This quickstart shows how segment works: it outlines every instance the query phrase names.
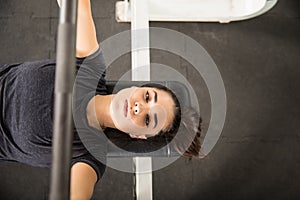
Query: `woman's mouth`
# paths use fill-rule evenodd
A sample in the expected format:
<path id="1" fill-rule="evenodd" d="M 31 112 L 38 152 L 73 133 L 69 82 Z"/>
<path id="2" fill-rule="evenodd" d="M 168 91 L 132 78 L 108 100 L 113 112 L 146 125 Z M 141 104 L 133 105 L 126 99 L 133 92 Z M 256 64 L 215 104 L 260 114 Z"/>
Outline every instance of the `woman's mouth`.
<path id="1" fill-rule="evenodd" d="M 128 111 L 128 102 L 129 101 L 125 100 L 124 105 L 124 116 L 127 117 Z"/>

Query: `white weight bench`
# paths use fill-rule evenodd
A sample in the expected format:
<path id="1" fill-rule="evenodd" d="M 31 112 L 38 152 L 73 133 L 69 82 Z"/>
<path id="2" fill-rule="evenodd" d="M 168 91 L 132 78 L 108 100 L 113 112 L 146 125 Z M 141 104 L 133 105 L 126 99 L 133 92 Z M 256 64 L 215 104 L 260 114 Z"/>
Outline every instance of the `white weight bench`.
<path id="1" fill-rule="evenodd" d="M 116 20 L 119 22 L 131 22 L 132 74 L 132 81 L 150 81 L 150 60 L 149 37 L 149 21 L 196 22 L 211 22 L 228 23 L 232 21 L 246 20 L 263 14 L 271 9 L 277 2 L 277 0 L 162 0 L 125 0 L 116 2 Z M 138 200 L 153 200 L 152 181 L 152 159 L 150 155 L 149 157 L 134 157 L 133 162 L 135 173 L 135 194 L 134 198 Z M 143 34 L 138 34 L 138 30 L 143 30 Z"/>
<path id="2" fill-rule="evenodd" d="M 156 0 L 149 0 L 145 3 L 148 8 L 148 13 L 149 21 L 171 21 L 178 22 L 176 21 L 191 22 L 214 22 L 227 23 L 233 21 L 237 21 L 249 19 L 263 14 L 271 9 L 277 2 L 277 0 L 162 0 L 164 1 Z M 123 1 L 118 1 L 116 4 L 116 20 L 119 22 L 131 22 L 132 17 L 132 12 L 134 12 L 135 6 L 133 1 L 125 0 Z"/>

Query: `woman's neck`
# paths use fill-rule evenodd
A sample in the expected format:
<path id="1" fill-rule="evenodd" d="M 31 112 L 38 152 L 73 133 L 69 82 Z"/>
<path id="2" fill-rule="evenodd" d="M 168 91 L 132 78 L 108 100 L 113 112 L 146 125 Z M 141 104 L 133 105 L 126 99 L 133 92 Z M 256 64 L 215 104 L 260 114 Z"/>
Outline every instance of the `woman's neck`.
<path id="1" fill-rule="evenodd" d="M 100 125 L 102 130 L 108 127 L 112 128 L 116 128 L 111 117 L 110 112 L 110 106 L 112 99 L 113 95 L 95 95 L 90 101 L 87 106 L 87 117 L 89 125 L 97 129 L 100 129 L 99 125 Z"/>

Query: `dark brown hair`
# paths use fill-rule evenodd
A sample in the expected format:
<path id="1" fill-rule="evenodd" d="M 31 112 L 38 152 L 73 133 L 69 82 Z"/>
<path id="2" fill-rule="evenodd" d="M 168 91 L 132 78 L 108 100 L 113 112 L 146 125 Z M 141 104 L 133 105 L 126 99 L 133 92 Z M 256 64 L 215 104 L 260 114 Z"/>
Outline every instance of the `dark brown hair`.
<path id="1" fill-rule="evenodd" d="M 201 118 L 196 111 L 192 108 L 185 107 L 182 112 L 182 117 L 181 124 L 179 128 L 178 132 L 183 133 L 175 137 L 174 140 L 175 149 L 185 157 L 190 158 L 188 159 L 197 158 L 203 158 L 203 154 L 199 152 L 201 148 L 200 138 L 201 134 L 201 124 L 202 120 Z"/>
<path id="2" fill-rule="evenodd" d="M 174 112 L 174 118 L 172 123 L 166 130 L 162 130 L 159 134 L 153 137 L 159 137 L 163 136 L 169 141 L 174 140 L 173 144 L 175 149 L 181 154 L 185 157 L 190 159 L 195 158 L 200 158 L 204 156 L 200 152 L 201 146 L 200 142 L 201 130 L 201 124 L 202 120 L 197 112 L 192 108 L 187 107 L 181 108 L 180 104 L 175 94 L 168 88 L 164 86 L 159 84 L 155 84 L 151 83 L 152 84 L 146 84 L 141 87 L 151 87 L 162 90 L 170 94 L 173 100 L 175 105 Z M 175 137 L 178 132 L 183 133 Z"/>

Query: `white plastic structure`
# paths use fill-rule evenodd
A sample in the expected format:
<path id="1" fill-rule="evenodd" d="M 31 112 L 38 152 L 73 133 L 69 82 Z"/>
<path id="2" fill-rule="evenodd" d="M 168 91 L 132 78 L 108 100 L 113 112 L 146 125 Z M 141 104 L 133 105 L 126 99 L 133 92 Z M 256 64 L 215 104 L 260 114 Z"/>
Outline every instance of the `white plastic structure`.
<path id="1" fill-rule="evenodd" d="M 132 81 L 150 81 L 150 60 L 149 37 L 149 28 L 148 7 L 147 0 L 131 0 L 131 18 L 133 19 L 131 22 L 131 43 L 132 77 Z M 133 160 L 135 175 L 135 198 L 138 200 L 153 200 L 152 181 L 152 157 L 134 157 Z"/>
<path id="2" fill-rule="evenodd" d="M 228 23 L 232 21 L 237 21 L 249 19 L 263 14 L 271 9 L 277 2 L 277 0 L 147 0 L 149 16 L 149 21 L 156 21 L 201 22 L 213 22 Z M 116 4 L 116 20 L 119 22 L 131 22 L 132 1 L 125 0 L 123 1 L 118 1 Z"/>
<path id="3" fill-rule="evenodd" d="M 153 192 L 152 173 L 152 158 L 150 157 L 136 157 L 132 159 L 134 160 L 133 161 L 135 172 L 135 199 L 138 200 L 152 200 L 153 198 Z"/>
<path id="4" fill-rule="evenodd" d="M 147 0 L 131 0 L 131 18 L 133 19 L 131 22 L 131 46 L 132 52 L 131 50 L 132 70 L 132 81 L 150 81 L 150 60 L 149 37 L 149 22 L 148 11 Z"/>

